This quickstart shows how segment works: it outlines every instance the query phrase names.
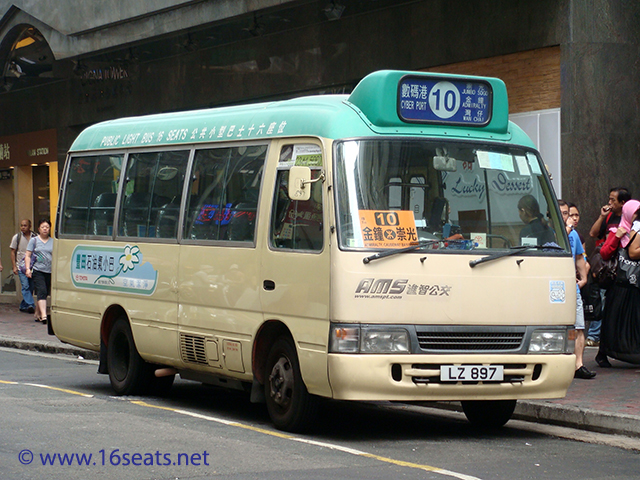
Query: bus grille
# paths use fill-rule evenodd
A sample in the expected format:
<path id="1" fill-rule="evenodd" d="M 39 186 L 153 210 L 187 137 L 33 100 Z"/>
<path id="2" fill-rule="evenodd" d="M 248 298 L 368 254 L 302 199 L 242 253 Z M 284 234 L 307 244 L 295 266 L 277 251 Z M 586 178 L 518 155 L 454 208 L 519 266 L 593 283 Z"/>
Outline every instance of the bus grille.
<path id="1" fill-rule="evenodd" d="M 447 332 L 443 331 L 431 332 L 422 332 L 418 331 L 417 334 L 420 347 L 424 350 L 473 352 L 474 351 L 494 351 L 517 350 L 520 348 L 524 337 L 524 332 L 503 331 L 473 332 Z"/>
<path id="2" fill-rule="evenodd" d="M 181 348 L 181 356 L 183 361 L 187 363 L 208 364 L 205 346 L 205 338 L 192 335 L 181 334 L 180 340 Z"/>

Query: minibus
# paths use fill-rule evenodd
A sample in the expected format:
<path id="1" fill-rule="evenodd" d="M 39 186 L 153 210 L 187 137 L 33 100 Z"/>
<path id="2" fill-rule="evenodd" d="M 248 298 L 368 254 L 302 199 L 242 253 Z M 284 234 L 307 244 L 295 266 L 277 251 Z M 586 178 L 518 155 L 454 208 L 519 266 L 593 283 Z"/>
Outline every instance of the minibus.
<path id="1" fill-rule="evenodd" d="M 56 222 L 50 331 L 62 341 L 100 353 L 99 373 L 108 374 L 113 391 L 120 395 L 162 394 L 172 386 L 175 376 L 204 383 L 245 390 L 253 402 L 264 402 L 276 428 L 296 432 L 311 426 L 321 399 L 410 402 L 459 401 L 469 421 L 483 427 L 502 426 L 512 415 L 518 399 L 563 398 L 574 376 L 573 333 L 576 311 L 575 266 L 550 179 L 535 144 L 509 119 L 506 85 L 497 78 L 385 70 L 366 75 L 349 95 L 319 95 L 264 103 L 109 120 L 86 128 L 73 143 L 65 165 Z"/>

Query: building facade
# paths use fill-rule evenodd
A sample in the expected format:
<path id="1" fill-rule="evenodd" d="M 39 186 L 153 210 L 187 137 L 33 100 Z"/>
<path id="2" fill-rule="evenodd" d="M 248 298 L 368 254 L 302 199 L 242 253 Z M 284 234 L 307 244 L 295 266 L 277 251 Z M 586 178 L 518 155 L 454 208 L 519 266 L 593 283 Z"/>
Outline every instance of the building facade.
<path id="1" fill-rule="evenodd" d="M 624 185 L 640 196 L 640 177 L 636 174 L 640 155 L 640 2 L 629 0 L 339 0 L 151 0 L 139 3 L 116 0 L 86 0 L 82 2 L 60 2 L 52 0 L 0 0 L 0 59 L 3 74 L 0 90 L 0 251 L 5 270 L 2 274 L 3 285 L 10 271 L 9 242 L 21 218 L 52 216 L 57 202 L 57 186 L 67 150 L 79 132 L 93 123 L 118 117 L 210 107 L 313 94 L 349 92 L 364 75 L 379 69 L 423 70 L 497 76 L 507 83 L 512 117 L 537 143 L 550 168 L 558 195 L 578 203 L 584 215 L 580 228 L 586 234 L 611 186 Z"/>

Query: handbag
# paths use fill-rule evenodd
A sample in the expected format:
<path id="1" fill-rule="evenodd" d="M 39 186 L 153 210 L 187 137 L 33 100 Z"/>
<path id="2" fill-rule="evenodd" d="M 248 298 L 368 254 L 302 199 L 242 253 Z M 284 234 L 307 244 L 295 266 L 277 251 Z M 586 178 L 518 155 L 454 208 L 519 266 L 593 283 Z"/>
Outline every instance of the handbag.
<path id="1" fill-rule="evenodd" d="M 596 247 L 596 248 L 588 260 L 590 267 L 590 271 L 595 282 L 603 289 L 607 288 L 615 282 L 618 268 L 618 255 L 613 255 L 609 260 L 604 260 L 601 256 L 600 251 L 601 247 Z"/>
<path id="2" fill-rule="evenodd" d="M 581 290 L 581 295 L 583 302 L 583 307 L 585 320 L 590 321 L 596 321 L 601 319 L 602 313 L 602 300 L 600 292 L 600 287 L 589 274 L 587 283 Z"/>
<path id="3" fill-rule="evenodd" d="M 631 240 L 626 248 L 618 248 L 618 266 L 619 270 L 618 280 L 620 280 L 638 288 L 640 288 L 640 261 L 631 260 L 629 256 L 628 248 L 631 243 Z"/>

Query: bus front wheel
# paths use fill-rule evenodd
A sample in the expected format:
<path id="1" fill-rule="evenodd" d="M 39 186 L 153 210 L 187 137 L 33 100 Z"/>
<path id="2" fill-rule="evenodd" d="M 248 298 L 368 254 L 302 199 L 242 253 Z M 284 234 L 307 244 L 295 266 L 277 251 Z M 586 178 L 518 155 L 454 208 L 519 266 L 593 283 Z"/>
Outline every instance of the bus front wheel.
<path id="1" fill-rule="evenodd" d="M 295 347 L 292 340 L 287 337 L 281 337 L 272 345 L 267 358 L 265 376 L 265 393 L 267 408 L 271 419 L 277 429 L 293 432 L 304 430 L 314 419 L 317 413 L 318 401 L 317 397 L 310 395 L 307 390 L 302 379 L 299 363 Z"/>
<path id="2" fill-rule="evenodd" d="M 501 427 L 509 421 L 515 409 L 517 400 L 482 400 L 480 401 L 462 401 L 461 404 L 466 417 L 473 426 L 483 429 L 493 429 Z"/>
<path id="3" fill-rule="evenodd" d="M 110 333 L 107 348 L 107 362 L 110 382 L 115 393 L 119 395 L 133 395 L 142 393 L 146 384 L 145 380 L 148 375 L 146 362 L 140 356 L 136 349 L 130 325 L 126 319 L 121 317 L 117 319 Z"/>

